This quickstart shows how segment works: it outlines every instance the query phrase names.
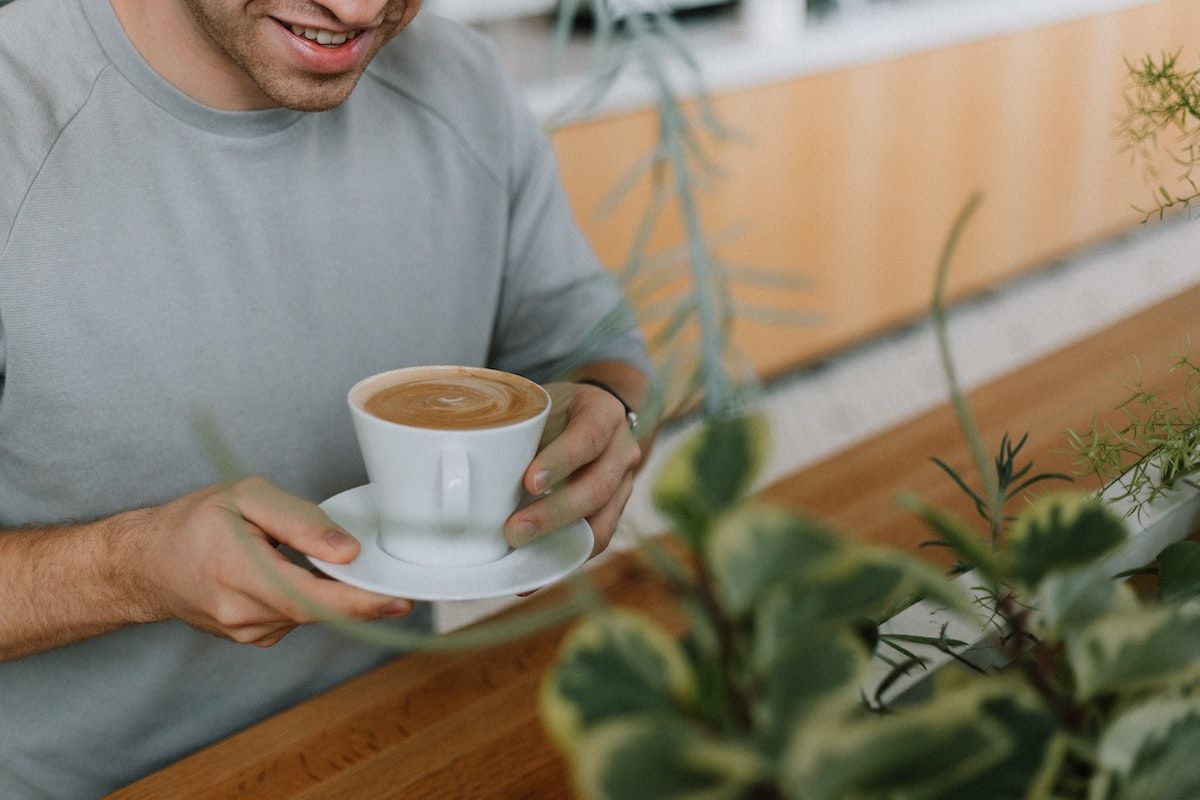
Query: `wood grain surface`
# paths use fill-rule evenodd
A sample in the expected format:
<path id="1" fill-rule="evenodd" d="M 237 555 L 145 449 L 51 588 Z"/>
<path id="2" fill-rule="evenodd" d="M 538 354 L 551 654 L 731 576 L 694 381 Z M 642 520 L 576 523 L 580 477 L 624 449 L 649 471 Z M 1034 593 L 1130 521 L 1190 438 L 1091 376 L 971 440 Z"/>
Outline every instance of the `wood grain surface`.
<path id="1" fill-rule="evenodd" d="M 248 729 L 111 795 L 119 800 L 249 798 L 332 800 L 491 798 L 546 799 L 571 797 L 568 769 L 544 735 L 537 717 L 537 688 L 556 651 L 564 630 L 557 629 L 494 648 L 457 653 L 422 653 L 403 657 Z M 1137 375 L 1136 357 L 1149 386 L 1167 386 L 1171 354 L 1188 348 L 1188 335 L 1200 329 L 1200 291 L 1198 287 L 971 393 L 970 401 L 990 449 L 1004 431 L 1031 434 L 1024 452 L 1043 470 L 1071 470 L 1064 430 L 1086 427 L 1094 412 L 1111 408 L 1126 396 L 1126 385 Z M 928 537 L 892 500 L 898 490 L 912 490 L 971 519 L 969 504 L 928 459 L 937 454 L 970 477 L 969 458 L 950 409 L 944 406 L 778 482 L 763 493 L 768 500 L 815 513 L 862 540 L 908 548 Z M 592 577 L 609 600 L 650 613 L 677 634 L 685 628 L 666 588 L 632 553 L 620 553 L 591 568 Z M 560 601 L 562 587 L 535 594 L 534 606 Z"/>

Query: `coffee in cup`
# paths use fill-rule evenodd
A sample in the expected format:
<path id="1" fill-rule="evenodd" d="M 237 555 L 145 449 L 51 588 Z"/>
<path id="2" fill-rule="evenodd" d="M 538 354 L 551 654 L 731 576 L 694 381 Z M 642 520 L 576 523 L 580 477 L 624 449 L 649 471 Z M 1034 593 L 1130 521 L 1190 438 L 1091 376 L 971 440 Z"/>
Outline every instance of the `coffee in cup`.
<path id="1" fill-rule="evenodd" d="M 379 542 L 384 551 L 405 561 L 432 566 L 468 566 L 492 562 L 508 552 L 502 525 L 524 498 L 523 475 L 536 452 L 550 409 L 550 397 L 543 387 L 518 375 L 484 368 L 459 366 L 426 366 L 394 370 L 363 379 L 349 391 L 348 402 L 379 514 Z"/>
<path id="2" fill-rule="evenodd" d="M 433 368 L 425 370 L 416 369 L 368 397 L 363 405 L 367 412 L 386 421 L 422 428 L 457 429 L 489 428 L 511 424 L 536 416 L 547 404 L 544 389 L 523 378 L 494 370 L 483 371 L 466 368 Z"/>

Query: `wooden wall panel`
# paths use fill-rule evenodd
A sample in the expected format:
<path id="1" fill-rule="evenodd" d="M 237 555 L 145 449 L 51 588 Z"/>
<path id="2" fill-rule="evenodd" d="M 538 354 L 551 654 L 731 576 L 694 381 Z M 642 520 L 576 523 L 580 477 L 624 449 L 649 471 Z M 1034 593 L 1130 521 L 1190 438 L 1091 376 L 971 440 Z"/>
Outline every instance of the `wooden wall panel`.
<path id="1" fill-rule="evenodd" d="M 927 311 L 940 245 L 960 205 L 978 189 L 986 198 L 962 244 L 950 285 L 953 297 L 968 295 L 1139 224 L 1132 205 L 1145 200 L 1150 188 L 1113 135 L 1123 106 L 1127 59 L 1193 47 L 1200 30 L 1200 4 L 1192 0 L 1166 0 L 1155 4 L 878 63 L 725 93 L 715 99 L 721 117 L 741 134 L 742 141 L 714 146 L 726 176 L 702 197 L 702 214 L 709 231 L 740 229 L 742 234 L 721 247 L 721 255 L 735 263 L 778 268 L 810 278 L 813 291 L 784 298 L 788 306 L 820 312 L 827 322 L 814 328 L 776 327 L 740 320 L 734 339 L 764 377 L 810 362 Z M 656 118 L 647 110 L 570 125 L 553 134 L 566 184 L 581 223 L 606 265 L 617 266 L 625 259 L 645 191 L 602 220 L 594 213 L 619 177 L 653 142 Z M 663 248 L 683 240 L 678 218 L 668 217 L 658 231 L 656 245 Z"/>

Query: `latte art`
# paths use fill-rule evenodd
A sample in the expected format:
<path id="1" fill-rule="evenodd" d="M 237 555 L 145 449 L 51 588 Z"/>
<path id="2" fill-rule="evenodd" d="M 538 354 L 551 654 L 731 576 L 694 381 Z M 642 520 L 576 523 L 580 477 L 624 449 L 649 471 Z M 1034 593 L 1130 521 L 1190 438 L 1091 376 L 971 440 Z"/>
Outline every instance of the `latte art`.
<path id="1" fill-rule="evenodd" d="M 545 406 L 545 398 L 534 384 L 463 371 L 460 375 L 435 374 L 427 376 L 415 375 L 405 381 L 383 389 L 368 398 L 362 406 L 367 412 L 384 420 L 416 427 L 443 429 L 468 429 L 504 426 L 536 416 Z"/>

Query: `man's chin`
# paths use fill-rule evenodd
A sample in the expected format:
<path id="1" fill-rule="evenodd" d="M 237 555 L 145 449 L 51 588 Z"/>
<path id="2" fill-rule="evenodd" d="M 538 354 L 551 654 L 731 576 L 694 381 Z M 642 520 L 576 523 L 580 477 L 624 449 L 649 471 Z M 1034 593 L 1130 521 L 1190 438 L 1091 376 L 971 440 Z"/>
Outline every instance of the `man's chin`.
<path id="1" fill-rule="evenodd" d="M 359 76 L 355 75 L 352 79 L 344 79 L 326 82 L 288 82 L 288 85 L 260 86 L 269 97 L 280 106 L 296 111 L 307 112 L 319 112 L 331 110 L 345 102 L 357 84 Z"/>

